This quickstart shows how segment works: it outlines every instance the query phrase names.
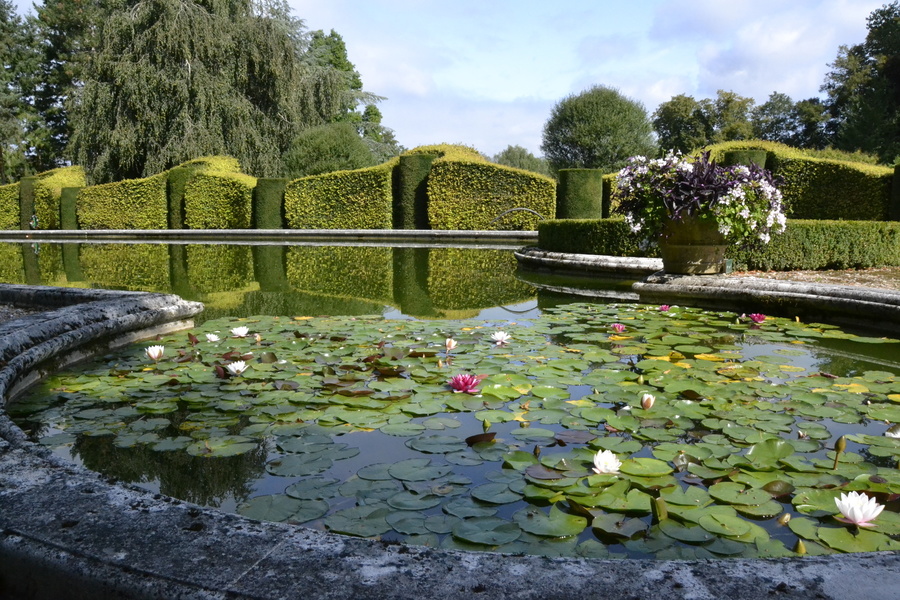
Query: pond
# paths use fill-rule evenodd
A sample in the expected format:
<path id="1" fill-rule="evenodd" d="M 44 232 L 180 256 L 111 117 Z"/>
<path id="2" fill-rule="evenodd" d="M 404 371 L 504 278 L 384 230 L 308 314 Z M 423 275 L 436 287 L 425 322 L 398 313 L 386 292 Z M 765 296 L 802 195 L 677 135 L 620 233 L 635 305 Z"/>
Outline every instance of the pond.
<path id="1" fill-rule="evenodd" d="M 651 558 L 763 557 L 899 549 L 900 369 L 896 341 L 783 318 L 621 303 L 573 303 L 577 298 L 536 288 L 565 289 L 574 281 L 519 273 L 510 249 L 125 244 L 5 245 L 0 245 L 3 281 L 172 292 L 207 303 L 206 319 L 193 330 L 142 343 L 49 378 L 8 410 L 32 439 L 100 473 L 181 499 L 260 519 L 283 521 L 347 534 L 452 548 L 537 554 Z M 850 491 L 863 492 L 886 507 L 870 529 L 840 524 L 834 499 Z M 623 296 L 623 286 L 607 281 L 609 296 Z"/>

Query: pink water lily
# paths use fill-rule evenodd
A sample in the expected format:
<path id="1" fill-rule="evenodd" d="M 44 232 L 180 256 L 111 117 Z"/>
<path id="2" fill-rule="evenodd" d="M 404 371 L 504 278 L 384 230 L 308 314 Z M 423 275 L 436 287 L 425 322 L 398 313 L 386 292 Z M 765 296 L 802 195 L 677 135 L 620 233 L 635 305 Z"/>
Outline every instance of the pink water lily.
<path id="1" fill-rule="evenodd" d="M 625 331 L 626 330 L 626 326 L 620 323 L 614 323 L 611 325 L 611 329 L 617 333 L 621 333 Z"/>
<path id="2" fill-rule="evenodd" d="M 875 524 L 871 522 L 883 511 L 884 505 L 878 504 L 875 498 L 871 498 L 864 494 L 854 491 L 841 494 L 840 498 L 835 498 L 835 504 L 841 513 L 842 517 L 834 517 L 839 521 L 861 527 L 873 527 Z"/>
<path id="3" fill-rule="evenodd" d="M 659 306 L 659 310 L 662 312 L 666 312 L 670 310 L 670 305 L 664 304 Z"/>
<path id="4" fill-rule="evenodd" d="M 476 376 L 468 374 L 460 374 L 452 377 L 448 383 L 454 393 L 459 393 L 478 394 L 478 385 L 485 376 Z"/>
<path id="5" fill-rule="evenodd" d="M 766 320 L 766 316 L 764 314 L 756 313 L 752 313 L 747 316 L 749 317 L 751 321 L 758 324 L 762 323 Z"/>

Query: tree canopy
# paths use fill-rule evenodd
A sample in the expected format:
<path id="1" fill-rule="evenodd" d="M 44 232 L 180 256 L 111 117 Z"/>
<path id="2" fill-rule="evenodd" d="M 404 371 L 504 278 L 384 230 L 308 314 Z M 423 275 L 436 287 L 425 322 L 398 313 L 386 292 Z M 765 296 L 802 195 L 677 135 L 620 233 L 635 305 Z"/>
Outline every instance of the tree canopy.
<path id="1" fill-rule="evenodd" d="M 604 86 L 595 86 L 578 94 L 568 96 L 555 105 L 547 122 L 544 127 L 542 149 L 549 164 L 554 171 L 565 168 L 593 168 L 613 171 L 624 165 L 628 157 L 639 154 L 648 155 L 656 154 L 656 146 L 652 134 L 652 127 L 643 104 L 622 95 L 618 90 Z"/>
<path id="2" fill-rule="evenodd" d="M 365 140 L 359 136 L 354 124 L 346 122 L 328 123 L 307 129 L 296 136 L 284 160 L 286 177 L 296 178 L 342 170 L 358 169 L 374 165 L 376 161 Z"/>
<path id="3" fill-rule="evenodd" d="M 524 147 L 516 145 L 509 145 L 508 147 L 493 157 L 492 161 L 498 164 L 530 171 L 544 175 L 550 176 L 550 170 L 546 160 L 535 156 Z"/>

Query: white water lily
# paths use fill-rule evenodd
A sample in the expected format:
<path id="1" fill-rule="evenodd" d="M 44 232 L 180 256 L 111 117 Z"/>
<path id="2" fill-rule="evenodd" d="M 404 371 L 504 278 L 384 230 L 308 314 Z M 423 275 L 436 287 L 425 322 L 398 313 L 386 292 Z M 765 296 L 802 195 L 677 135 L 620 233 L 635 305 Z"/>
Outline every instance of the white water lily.
<path id="1" fill-rule="evenodd" d="M 452 338 L 446 338 L 445 343 L 446 350 L 449 352 L 456 348 L 458 344 L 457 341 Z"/>
<path id="2" fill-rule="evenodd" d="M 512 338 L 509 334 L 503 331 L 497 331 L 491 335 L 491 340 L 495 342 L 499 346 L 507 345 Z"/>
<path id="3" fill-rule="evenodd" d="M 152 361 L 158 362 L 163 357 L 164 353 L 164 346 L 160 345 L 154 345 L 145 349 L 146 354 Z"/>
<path id="4" fill-rule="evenodd" d="M 644 393 L 641 398 L 641 405 L 643 409 L 648 410 L 654 405 L 655 401 L 655 396 L 649 393 Z"/>
<path id="5" fill-rule="evenodd" d="M 206 333 L 205 336 L 208 342 L 217 342 L 221 340 L 220 336 L 216 335 L 218 334 Z"/>
<path id="6" fill-rule="evenodd" d="M 614 453 L 608 450 L 602 450 L 597 452 L 593 460 L 594 465 L 593 472 L 600 474 L 611 474 L 618 473 L 621 463 Z"/>
<path id="7" fill-rule="evenodd" d="M 842 493 L 840 497 L 835 499 L 835 504 L 843 517 L 836 517 L 837 520 L 860 527 L 871 527 L 875 525 L 871 522 L 883 511 L 884 505 L 878 504 L 875 498 L 871 498 L 864 494 L 853 491 L 846 493 Z"/>
<path id="8" fill-rule="evenodd" d="M 242 374 L 246 370 L 248 366 L 244 361 L 235 361 L 226 365 L 226 369 L 233 375 L 238 376 Z"/>
<path id="9" fill-rule="evenodd" d="M 248 335 L 249 331 L 248 327 L 244 326 L 239 326 L 231 329 L 231 333 L 236 337 L 245 337 Z"/>

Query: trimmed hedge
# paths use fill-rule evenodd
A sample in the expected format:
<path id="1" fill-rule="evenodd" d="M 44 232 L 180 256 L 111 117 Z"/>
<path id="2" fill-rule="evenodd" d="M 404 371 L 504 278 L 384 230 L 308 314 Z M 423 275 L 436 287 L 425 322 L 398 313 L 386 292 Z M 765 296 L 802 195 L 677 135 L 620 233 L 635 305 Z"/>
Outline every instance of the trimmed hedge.
<path id="1" fill-rule="evenodd" d="M 288 281 L 293 289 L 313 293 L 383 302 L 385 304 L 393 304 L 393 256 L 391 247 L 362 247 L 340 246 L 330 247 L 297 246 L 288 248 L 286 260 L 286 272 Z"/>
<path id="2" fill-rule="evenodd" d="M 894 171 L 890 168 L 848 161 L 814 158 L 807 155 L 802 151 L 780 143 L 752 140 L 716 144 L 708 148 L 712 159 L 721 162 L 726 161 L 726 154 L 741 151 L 763 150 L 767 152 L 766 167 L 783 180 L 780 188 L 784 196 L 789 218 L 806 219 L 888 220 L 892 213 L 892 186 Z"/>
<path id="3" fill-rule="evenodd" d="M 300 229 L 392 229 L 392 191 L 393 169 L 400 160 L 396 158 L 377 166 L 350 171 L 340 171 L 297 179 L 288 183 L 284 195 L 286 221 L 289 228 Z"/>
<path id="4" fill-rule="evenodd" d="M 256 185 L 257 178 L 245 174 L 214 171 L 201 171 L 195 173 L 187 182 L 184 189 L 184 203 L 185 225 L 192 229 L 248 229 L 251 225 L 253 190 Z"/>
<path id="5" fill-rule="evenodd" d="M 253 268 L 251 246 L 240 246 L 217 244 L 210 245 L 186 245 L 186 268 L 188 280 L 195 291 L 206 294 L 233 291 L 246 287 L 253 279 Z"/>
<path id="6" fill-rule="evenodd" d="M 515 275 L 517 263 L 514 255 L 510 251 L 460 248 L 447 248 L 437 252 L 430 252 L 428 256 L 428 266 L 427 289 L 434 307 L 447 315 L 446 310 L 465 311 L 521 303 L 532 299 L 537 295 L 534 287 L 517 279 Z M 472 281 L 478 281 L 478 285 L 473 286 Z"/>
<path id="7" fill-rule="evenodd" d="M 60 229 L 60 198 L 62 189 L 68 187 L 80 187 L 85 185 L 85 175 L 81 166 L 69 166 L 55 169 L 40 173 L 34 177 L 33 194 L 33 210 L 38 219 L 38 228 L 43 229 Z"/>
<path id="8" fill-rule="evenodd" d="M 80 261 L 84 280 L 105 288 L 144 291 L 154 291 L 167 292 L 171 290 L 168 246 L 163 244 L 81 244 Z"/>
<path id="9" fill-rule="evenodd" d="M 0 186 L 0 230 L 18 230 L 20 227 L 20 207 L 19 203 L 20 185 L 18 181 L 16 183 Z"/>
<path id="10" fill-rule="evenodd" d="M 439 156 L 435 154 L 412 153 L 400 155 L 397 169 L 396 186 L 394 191 L 393 224 L 394 229 L 428 229 L 428 206 L 427 181 L 433 163 Z"/>
<path id="11" fill-rule="evenodd" d="M 450 160 L 446 156 L 435 161 L 428 179 L 428 215 L 430 228 L 442 230 L 534 230 L 542 218 L 528 211 L 511 212 L 497 220 L 506 211 L 516 208 L 526 208 L 536 212 L 546 219 L 556 215 L 555 183 L 553 179 L 527 171 L 484 162 Z"/>
<path id="12" fill-rule="evenodd" d="M 169 175 L 165 172 L 143 179 L 133 179 L 87 187 L 81 190 L 78 197 L 77 216 L 79 226 L 83 229 L 168 229 L 167 179 Z"/>
<path id="13" fill-rule="evenodd" d="M 608 200 L 609 195 L 604 193 L 605 184 L 602 170 L 597 169 L 560 169 L 558 173 L 559 177 L 559 183 L 557 187 L 557 198 L 555 219 L 581 219 L 602 218 L 610 216 L 608 203 L 604 205 L 604 200 Z"/>
<path id="14" fill-rule="evenodd" d="M 726 256 L 734 261 L 734 268 L 739 269 L 789 271 L 900 266 L 900 222 L 801 220 L 790 219 L 784 233 L 773 237 L 771 242 L 760 249 L 750 250 L 729 247 Z M 598 220 L 559 220 L 541 223 L 539 227 L 538 245 L 541 249 L 554 252 L 619 256 L 658 256 L 658 249 L 654 247 L 642 251 L 640 238 L 633 234 L 622 219 Z"/>

